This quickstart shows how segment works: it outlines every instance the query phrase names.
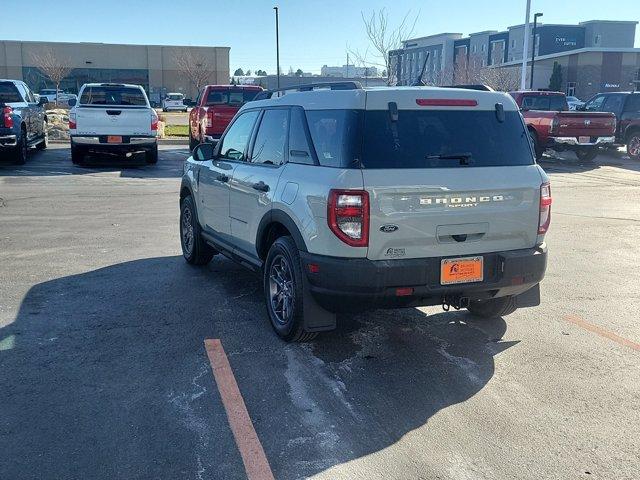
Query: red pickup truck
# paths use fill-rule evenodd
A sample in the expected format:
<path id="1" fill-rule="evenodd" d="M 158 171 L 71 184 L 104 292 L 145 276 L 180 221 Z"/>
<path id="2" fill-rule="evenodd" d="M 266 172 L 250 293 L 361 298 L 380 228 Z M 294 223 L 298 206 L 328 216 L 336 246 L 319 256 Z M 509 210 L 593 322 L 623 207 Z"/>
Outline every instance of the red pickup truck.
<path id="1" fill-rule="evenodd" d="M 189 115 L 189 141 L 191 150 L 200 143 L 207 142 L 214 142 L 218 140 L 238 110 L 247 102 L 253 100 L 256 95 L 263 90 L 260 86 L 246 85 L 207 85 L 200 91 L 195 104 Z"/>
<path id="2" fill-rule="evenodd" d="M 616 119 L 614 114 L 610 113 L 570 111 L 564 94 L 560 92 L 538 91 L 517 91 L 510 93 L 520 108 L 531 137 L 537 158 L 540 159 L 547 148 L 557 151 L 563 151 L 570 150 L 574 151 L 579 160 L 588 161 L 592 160 L 597 156 L 599 147 L 615 143 Z"/>

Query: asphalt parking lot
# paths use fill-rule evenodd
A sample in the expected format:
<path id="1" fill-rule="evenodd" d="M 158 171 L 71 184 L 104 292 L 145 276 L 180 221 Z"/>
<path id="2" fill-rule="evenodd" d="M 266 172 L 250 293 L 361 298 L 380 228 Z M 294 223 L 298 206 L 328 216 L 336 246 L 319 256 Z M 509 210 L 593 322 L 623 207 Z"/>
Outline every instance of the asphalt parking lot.
<path id="1" fill-rule="evenodd" d="M 304 345 L 283 344 L 271 330 L 261 298 L 259 277 L 219 256 L 205 268 L 190 267 L 182 260 L 178 235 L 178 197 L 181 163 L 188 153 L 182 146 L 162 146 L 158 165 L 99 164 L 86 168 L 72 166 L 67 145 L 52 145 L 46 152 L 33 153 L 25 166 L 0 165 L 0 479 L 243 479 L 249 470 L 260 472 L 260 452 L 251 451 L 243 463 L 244 440 L 233 437 L 234 414 L 226 415 L 224 382 L 235 381 L 274 478 L 371 479 L 638 479 L 640 475 L 640 271 L 637 265 L 640 234 L 640 166 L 620 153 L 599 156 L 594 163 L 579 165 L 570 154 L 541 162 L 552 178 L 553 203 L 548 274 L 542 285 L 543 304 L 537 308 L 520 310 L 505 319 L 478 322 L 463 311 L 446 312 L 434 307 L 339 316 L 339 329 Z M 231 368 L 215 379 L 205 343 L 219 338 Z M 265 471 L 252 478 L 270 478 Z"/>

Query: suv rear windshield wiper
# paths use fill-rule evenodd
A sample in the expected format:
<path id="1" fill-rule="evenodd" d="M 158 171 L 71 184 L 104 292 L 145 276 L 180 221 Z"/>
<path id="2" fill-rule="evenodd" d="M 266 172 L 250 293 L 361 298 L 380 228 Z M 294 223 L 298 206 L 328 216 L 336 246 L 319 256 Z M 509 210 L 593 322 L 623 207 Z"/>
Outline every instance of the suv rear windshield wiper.
<path id="1" fill-rule="evenodd" d="M 461 165 L 470 165 L 472 162 L 472 154 L 468 152 L 462 152 L 464 153 L 440 154 L 429 154 L 424 157 L 428 160 L 459 160 Z"/>

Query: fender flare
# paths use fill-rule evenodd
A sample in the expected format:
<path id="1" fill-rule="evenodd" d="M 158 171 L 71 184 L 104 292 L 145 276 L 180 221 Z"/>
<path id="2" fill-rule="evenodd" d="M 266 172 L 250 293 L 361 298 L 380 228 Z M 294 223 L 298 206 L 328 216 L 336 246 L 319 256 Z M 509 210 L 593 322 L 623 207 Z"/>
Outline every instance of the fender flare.
<path id="1" fill-rule="evenodd" d="M 292 218 L 286 213 L 281 210 L 277 210 L 273 209 L 268 212 L 262 217 L 257 230 L 255 243 L 257 252 L 261 251 L 264 234 L 269 225 L 275 222 L 282 224 L 291 234 L 296 245 L 299 250 L 304 252 L 308 252 L 303 236 Z"/>

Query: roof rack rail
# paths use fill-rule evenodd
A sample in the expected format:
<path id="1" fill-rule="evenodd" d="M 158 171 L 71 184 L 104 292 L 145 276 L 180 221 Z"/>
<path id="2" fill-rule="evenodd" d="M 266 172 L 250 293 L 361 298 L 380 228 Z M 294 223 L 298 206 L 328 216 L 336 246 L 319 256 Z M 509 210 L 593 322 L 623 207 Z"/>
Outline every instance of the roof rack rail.
<path id="1" fill-rule="evenodd" d="M 312 91 L 318 89 L 341 90 L 357 90 L 362 89 L 361 83 L 357 81 L 343 81 L 341 82 L 335 82 L 313 83 L 289 86 L 276 89 L 268 90 L 259 93 L 254 99 L 255 100 L 271 99 L 275 93 L 291 91 L 299 92 Z"/>
<path id="2" fill-rule="evenodd" d="M 449 85 L 441 87 L 443 88 L 455 88 L 473 90 L 494 92 L 495 90 L 489 86 L 481 84 L 474 84 L 470 85 Z"/>

